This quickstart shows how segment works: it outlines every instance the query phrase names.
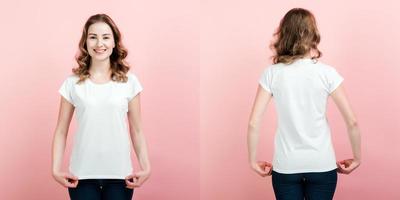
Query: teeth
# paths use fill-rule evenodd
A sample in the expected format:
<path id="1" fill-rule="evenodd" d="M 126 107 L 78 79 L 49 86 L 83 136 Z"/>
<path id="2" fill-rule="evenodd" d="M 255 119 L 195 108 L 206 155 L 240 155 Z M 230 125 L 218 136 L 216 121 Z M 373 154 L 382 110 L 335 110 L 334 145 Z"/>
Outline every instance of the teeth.
<path id="1" fill-rule="evenodd" d="M 105 50 L 106 49 L 98 50 L 95 49 L 94 51 L 99 52 L 104 52 Z"/>

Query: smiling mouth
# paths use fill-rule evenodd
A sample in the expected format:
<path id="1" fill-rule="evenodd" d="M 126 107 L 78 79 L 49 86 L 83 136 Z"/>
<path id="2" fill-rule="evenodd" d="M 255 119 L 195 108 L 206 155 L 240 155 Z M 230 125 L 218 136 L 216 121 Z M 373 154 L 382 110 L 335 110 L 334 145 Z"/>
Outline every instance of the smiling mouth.
<path id="1" fill-rule="evenodd" d="M 97 53 L 102 53 L 106 51 L 106 49 L 95 49 L 93 50 Z"/>

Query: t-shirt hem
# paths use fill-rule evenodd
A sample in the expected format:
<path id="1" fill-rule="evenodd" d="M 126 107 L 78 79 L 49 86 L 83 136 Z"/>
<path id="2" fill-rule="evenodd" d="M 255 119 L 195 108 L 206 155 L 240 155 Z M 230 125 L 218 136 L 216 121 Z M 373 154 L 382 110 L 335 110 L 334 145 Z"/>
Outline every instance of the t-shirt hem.
<path id="1" fill-rule="evenodd" d="M 273 171 L 280 173 L 286 174 L 303 173 L 321 172 L 325 172 L 333 170 L 337 168 L 337 166 L 333 167 L 326 168 L 312 169 L 299 169 L 293 170 L 283 169 L 279 169 L 273 168 Z"/>
<path id="2" fill-rule="evenodd" d="M 75 105 L 68 95 L 66 95 L 60 88 L 58 91 L 61 96 L 71 104 L 75 107 Z"/>
<path id="3" fill-rule="evenodd" d="M 340 85 L 344 80 L 345 79 L 341 77 L 332 88 L 330 92 L 329 90 L 329 94 L 333 93 Z"/>
<path id="4" fill-rule="evenodd" d="M 128 96 L 128 102 L 129 102 L 140 93 L 143 91 L 143 88 L 139 88 L 138 90 Z"/>
<path id="5" fill-rule="evenodd" d="M 272 94 L 271 90 L 261 81 L 259 81 L 259 85 L 265 90 L 271 94 Z"/>
<path id="6" fill-rule="evenodd" d="M 78 178 L 78 180 L 87 179 L 125 179 L 126 176 L 110 175 L 88 175 L 84 176 L 77 176 Z"/>

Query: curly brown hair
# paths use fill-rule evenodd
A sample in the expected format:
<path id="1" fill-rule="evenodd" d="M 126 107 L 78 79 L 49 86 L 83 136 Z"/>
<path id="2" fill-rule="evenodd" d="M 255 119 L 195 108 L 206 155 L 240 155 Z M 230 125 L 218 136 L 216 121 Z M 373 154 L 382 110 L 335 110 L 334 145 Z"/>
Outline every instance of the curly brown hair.
<path id="1" fill-rule="evenodd" d="M 317 28 L 316 21 L 314 15 L 309 11 L 305 9 L 301 8 L 294 8 L 288 11 L 280 22 L 280 24 L 277 30 L 274 34 L 276 38 L 275 42 L 271 44 L 271 47 L 274 51 L 276 55 L 272 56 L 274 64 L 278 63 L 282 63 L 289 64 L 293 62 L 297 59 L 303 58 L 309 53 L 313 50 L 317 54 L 311 58 L 316 59 L 321 57 L 322 53 L 317 47 L 320 41 L 320 36 L 319 32 Z"/>
<path id="2" fill-rule="evenodd" d="M 114 40 L 115 46 L 111 55 L 110 58 L 111 80 L 119 82 L 126 82 L 128 79 L 126 74 L 130 68 L 128 64 L 123 60 L 127 57 L 128 53 L 127 49 L 125 49 L 121 41 L 121 34 L 119 30 L 114 22 L 108 15 L 104 14 L 97 14 L 89 17 L 84 26 L 81 38 L 79 44 L 79 51 L 76 57 L 76 60 L 79 66 L 72 69 L 72 72 L 79 77 L 78 84 L 82 82 L 86 79 L 90 77 L 89 70 L 91 62 L 91 58 L 89 54 L 87 49 L 86 42 L 88 34 L 88 30 L 91 25 L 98 22 L 103 22 L 109 25 L 113 33 Z"/>

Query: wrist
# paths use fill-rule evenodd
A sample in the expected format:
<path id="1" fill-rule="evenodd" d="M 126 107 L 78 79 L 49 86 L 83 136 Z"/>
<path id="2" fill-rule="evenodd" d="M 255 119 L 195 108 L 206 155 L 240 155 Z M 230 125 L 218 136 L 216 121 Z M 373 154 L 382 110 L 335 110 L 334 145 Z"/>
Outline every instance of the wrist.
<path id="1" fill-rule="evenodd" d="M 258 165 L 257 161 L 250 161 L 250 163 L 249 163 L 252 168 L 256 168 Z"/>
<path id="2" fill-rule="evenodd" d="M 62 171 L 58 169 L 57 169 L 53 169 L 52 172 L 52 174 L 58 174 Z"/>
<path id="3" fill-rule="evenodd" d="M 142 172 L 149 174 L 151 173 L 151 169 L 149 168 L 145 168 L 147 169 L 142 169 Z"/>

